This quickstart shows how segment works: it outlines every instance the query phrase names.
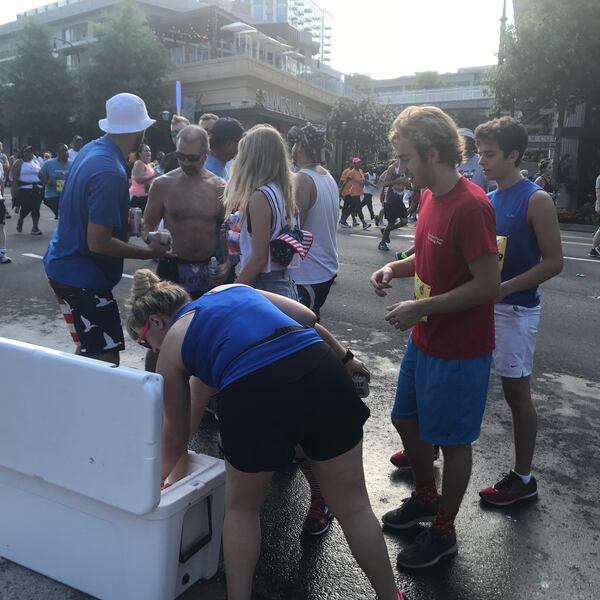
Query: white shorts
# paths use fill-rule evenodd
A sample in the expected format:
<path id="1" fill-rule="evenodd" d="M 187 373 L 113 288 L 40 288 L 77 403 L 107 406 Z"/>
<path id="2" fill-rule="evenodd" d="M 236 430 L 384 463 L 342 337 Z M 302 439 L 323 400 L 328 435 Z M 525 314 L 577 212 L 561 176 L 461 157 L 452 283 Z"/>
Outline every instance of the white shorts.
<path id="1" fill-rule="evenodd" d="M 541 310 L 540 306 L 529 308 L 504 304 L 496 304 L 494 308 L 495 328 L 495 348 L 493 352 L 493 364 L 496 371 L 501 377 L 514 378 L 519 378 L 528 376 L 532 373 L 537 334 Z"/>

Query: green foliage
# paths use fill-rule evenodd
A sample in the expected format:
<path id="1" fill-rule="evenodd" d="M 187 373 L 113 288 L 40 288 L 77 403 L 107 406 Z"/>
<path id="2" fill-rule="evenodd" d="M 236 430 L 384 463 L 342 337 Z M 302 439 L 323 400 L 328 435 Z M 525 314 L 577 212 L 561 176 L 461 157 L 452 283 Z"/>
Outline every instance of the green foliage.
<path id="1" fill-rule="evenodd" d="M 329 134 L 338 141 L 343 143 L 346 156 L 350 154 L 362 156 L 376 156 L 379 152 L 384 151 L 388 148 L 388 133 L 395 116 L 390 109 L 379 104 L 370 99 L 355 100 L 347 98 L 339 99 L 332 109 L 328 123 Z"/>
<path id="2" fill-rule="evenodd" d="M 426 71 L 422 72 L 416 73 L 415 82 L 415 89 L 434 89 L 443 87 L 443 82 L 438 72 L 436 71 Z"/>
<path id="3" fill-rule="evenodd" d="M 73 79 L 63 63 L 53 58 L 49 31 L 44 24 L 33 21 L 26 24 L 19 36 L 17 44 L 17 58 L 9 64 L 5 77 L 7 82 L 3 85 L 5 99 L 3 117 L 10 124 L 11 134 L 22 136 L 30 134 L 43 138 L 47 147 L 51 147 L 59 141 L 69 141 L 71 132 L 67 131 L 74 113 L 75 99 L 75 88 Z"/>
<path id="4" fill-rule="evenodd" d="M 133 0 L 122 0 L 111 12 L 107 21 L 97 26 L 95 33 L 98 42 L 90 46 L 89 53 L 90 60 L 82 72 L 84 94 L 84 121 L 90 129 L 87 135 L 97 135 L 97 120 L 105 115 L 105 101 L 117 93 L 128 92 L 140 96 L 145 102 L 151 116 L 155 119 L 164 107 L 164 95 L 163 82 L 167 69 L 167 63 L 165 50 L 148 25 L 145 15 Z"/>
<path id="5" fill-rule="evenodd" d="M 596 105 L 600 100 L 600 3 L 596 0 L 529 0 L 527 12 L 517 21 L 516 28 L 508 29 L 506 41 L 506 61 L 492 72 L 488 83 L 496 95 L 499 109 L 511 111 L 515 108 L 540 107 L 554 104 L 560 112 L 577 102 L 588 102 Z"/>

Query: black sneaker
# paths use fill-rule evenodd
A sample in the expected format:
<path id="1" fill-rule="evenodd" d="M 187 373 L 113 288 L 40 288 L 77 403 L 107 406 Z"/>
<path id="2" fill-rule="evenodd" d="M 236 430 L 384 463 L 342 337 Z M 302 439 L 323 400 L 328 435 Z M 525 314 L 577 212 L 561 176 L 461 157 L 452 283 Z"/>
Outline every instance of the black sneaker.
<path id="1" fill-rule="evenodd" d="M 397 557 L 397 566 L 410 569 L 426 568 L 437 564 L 443 557 L 456 555 L 458 551 L 455 533 L 443 538 L 436 529 L 430 527 L 418 535 L 415 539 L 414 543 L 402 550 Z"/>
<path id="2" fill-rule="evenodd" d="M 323 498 L 319 496 L 311 496 L 311 502 L 308 514 L 303 525 L 302 532 L 304 534 L 312 536 L 318 536 L 323 534 L 329 530 L 333 519 L 333 515 L 326 504 Z"/>
<path id="3" fill-rule="evenodd" d="M 589 253 L 589 256 L 592 257 L 596 258 L 600 258 L 600 250 L 597 249 L 599 248 L 592 248 Z"/>
<path id="4" fill-rule="evenodd" d="M 33 227 L 31 231 L 31 235 L 33 235 L 37 236 L 42 235 L 42 233 L 37 227 Z"/>
<path id="5" fill-rule="evenodd" d="M 16 229 L 17 232 L 21 233 L 23 228 L 23 221 L 19 218 L 17 222 Z"/>
<path id="6" fill-rule="evenodd" d="M 402 500 L 402 505 L 398 508 L 388 512 L 383 515 L 382 520 L 384 526 L 394 529 L 408 529 L 420 523 L 433 521 L 438 509 L 439 497 L 434 503 L 429 505 L 418 502 L 415 496 L 415 492 L 413 492 L 410 497 Z"/>

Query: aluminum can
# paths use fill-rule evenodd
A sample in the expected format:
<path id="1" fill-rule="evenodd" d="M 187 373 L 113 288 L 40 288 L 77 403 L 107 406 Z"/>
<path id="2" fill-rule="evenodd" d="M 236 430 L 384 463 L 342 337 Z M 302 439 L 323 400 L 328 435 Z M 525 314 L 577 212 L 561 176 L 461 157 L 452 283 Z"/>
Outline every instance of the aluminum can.
<path id="1" fill-rule="evenodd" d="M 370 394 L 368 378 L 364 375 L 359 373 L 355 373 L 352 377 L 353 382 L 357 393 L 360 398 L 365 398 Z"/>
<path id="2" fill-rule="evenodd" d="M 130 235 L 139 237 L 141 235 L 142 225 L 142 209 L 135 207 L 129 209 L 129 229 Z"/>

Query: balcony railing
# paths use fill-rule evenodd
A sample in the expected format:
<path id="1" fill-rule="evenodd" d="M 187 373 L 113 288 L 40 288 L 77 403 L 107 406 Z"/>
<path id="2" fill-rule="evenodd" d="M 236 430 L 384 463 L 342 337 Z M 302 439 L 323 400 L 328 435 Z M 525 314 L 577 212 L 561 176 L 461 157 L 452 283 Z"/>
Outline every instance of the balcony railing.
<path id="1" fill-rule="evenodd" d="M 429 102 L 461 101 L 472 100 L 487 99 L 491 96 L 485 94 L 483 86 L 474 86 L 471 87 L 431 89 L 408 91 L 385 93 L 379 94 L 375 90 L 375 96 L 378 101 L 384 104 L 395 105 L 400 105 L 412 103 L 419 104 Z"/>
<path id="2" fill-rule="evenodd" d="M 251 59 L 279 70 L 328 92 L 338 95 L 343 95 L 343 82 L 339 79 L 314 67 L 305 64 L 296 58 L 278 52 L 269 52 L 268 46 L 257 51 L 256 47 L 248 47 L 243 44 L 239 46 L 227 40 L 220 40 L 216 49 L 216 57 L 211 55 L 211 49 L 209 43 L 178 45 L 169 49 L 169 62 L 175 66 L 197 65 L 216 59 L 238 56 Z"/>

